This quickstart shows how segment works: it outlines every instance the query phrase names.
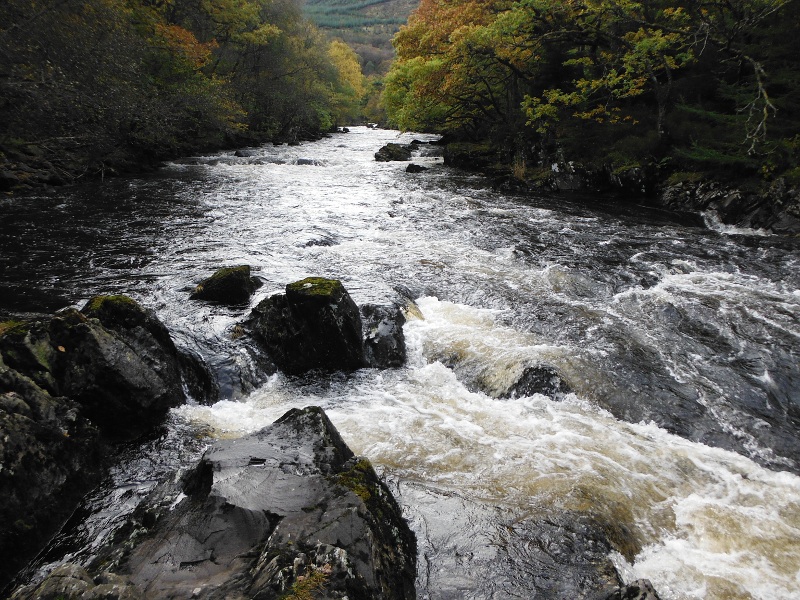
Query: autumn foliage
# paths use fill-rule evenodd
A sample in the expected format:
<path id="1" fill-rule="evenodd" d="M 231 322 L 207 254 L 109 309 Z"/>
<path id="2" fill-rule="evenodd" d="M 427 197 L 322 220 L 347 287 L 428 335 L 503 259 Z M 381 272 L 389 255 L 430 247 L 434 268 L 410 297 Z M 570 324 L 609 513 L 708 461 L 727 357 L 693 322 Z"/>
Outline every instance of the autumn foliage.
<path id="1" fill-rule="evenodd" d="M 303 19 L 295 0 L 3 0 L 0 4 L 0 159 L 33 148 L 73 177 L 89 176 L 131 164 L 243 141 L 270 139 L 290 140 L 309 136 L 354 119 L 364 91 L 357 58 Z"/>
<path id="2" fill-rule="evenodd" d="M 576 157 L 598 163 L 648 162 L 666 170 L 679 168 L 733 170 L 739 173 L 792 174 L 797 164 L 800 130 L 799 120 L 800 48 L 798 2 L 791 0 L 734 0 L 723 2 L 600 0 L 424 0 L 394 40 L 398 58 L 387 78 L 384 101 L 391 119 L 402 129 L 427 129 L 464 137 L 489 139 L 539 161 L 556 156 Z"/>

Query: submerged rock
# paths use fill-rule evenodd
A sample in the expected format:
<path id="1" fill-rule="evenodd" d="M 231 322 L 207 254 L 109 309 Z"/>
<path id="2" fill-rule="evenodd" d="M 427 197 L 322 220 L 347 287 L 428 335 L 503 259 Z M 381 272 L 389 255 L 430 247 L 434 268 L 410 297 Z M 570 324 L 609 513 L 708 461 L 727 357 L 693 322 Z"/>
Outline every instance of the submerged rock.
<path id="1" fill-rule="evenodd" d="M 362 338 L 362 325 L 359 309 L 339 280 L 319 278 L 308 278 L 286 286 L 286 293 L 274 295 L 260 302 L 252 311 L 250 325 L 252 329 L 278 367 L 288 374 L 298 374 L 314 369 L 351 371 L 364 366 L 364 352 Z"/>
<path id="2" fill-rule="evenodd" d="M 401 309 L 396 306 L 389 307 L 370 304 L 361 305 L 361 312 L 364 331 L 364 357 L 366 365 L 375 368 L 384 368 L 399 367 L 406 363 L 406 355 L 405 337 L 403 330 L 405 318 Z"/>
<path id="3" fill-rule="evenodd" d="M 407 166 L 406 171 L 408 173 L 413 173 L 411 174 L 420 173 L 428 170 L 428 168 L 420 165 L 414 164 L 412 163 Z"/>
<path id="4" fill-rule="evenodd" d="M 416 540 L 403 519 L 398 505 L 366 459 L 355 457 L 321 409 L 315 407 L 291 410 L 272 425 L 246 438 L 216 442 L 194 469 L 180 481 L 161 484 L 135 512 L 129 525 L 119 531 L 110 547 L 101 548 L 92 564 L 70 575 L 76 590 L 91 582 L 115 577 L 131 595 L 136 591 L 144 598 L 246 598 L 263 599 L 301 597 L 401 600 L 415 598 Z M 38 591 L 49 584 L 47 579 L 39 586 L 18 591 L 17 600 L 38 598 Z M 64 576 L 56 570 L 50 578 Z"/>
<path id="5" fill-rule="evenodd" d="M 199 284 L 190 295 L 190 299 L 208 300 L 215 301 L 225 304 L 242 304 L 248 301 L 253 292 L 261 286 L 261 282 L 256 278 L 251 276 L 251 268 L 247 265 L 221 268 L 210 277 Z"/>
<path id="6" fill-rule="evenodd" d="M 551 367 L 546 365 L 533 365 L 525 368 L 522 375 L 510 389 L 501 396 L 513 398 L 517 397 L 530 396 L 537 393 L 555 398 L 570 393 L 572 390 L 558 371 Z"/>
<path id="7" fill-rule="evenodd" d="M 661 600 L 649 580 L 645 579 L 641 579 L 629 584 L 621 587 L 608 596 L 605 600 Z"/>

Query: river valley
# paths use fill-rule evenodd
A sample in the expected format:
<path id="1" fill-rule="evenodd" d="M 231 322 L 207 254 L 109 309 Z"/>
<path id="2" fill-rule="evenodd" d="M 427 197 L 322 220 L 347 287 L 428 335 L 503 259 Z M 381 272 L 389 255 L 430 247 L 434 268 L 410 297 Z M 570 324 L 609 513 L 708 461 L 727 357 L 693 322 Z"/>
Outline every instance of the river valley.
<path id="1" fill-rule="evenodd" d="M 431 141 L 431 137 L 360 128 L 300 147 L 274 146 L 175 161 L 149 177 L 119 179 L 0 201 L 0 317 L 51 312 L 101 293 L 125 293 L 156 311 L 178 344 L 205 359 L 218 379 L 221 400 L 209 406 L 194 402 L 174 410 L 161 437 L 127 449 L 106 483 L 90 497 L 66 534 L 37 565 L 44 569 L 66 554 L 81 561 L 164 473 L 199 456 L 207 439 L 239 437 L 268 425 L 292 407 L 322 406 L 353 451 L 369 458 L 397 496 L 419 542 L 419 599 L 564 597 L 581 589 L 581 565 L 591 554 L 579 541 L 599 529 L 613 544 L 607 552 L 625 580 L 649 578 L 663 599 L 794 599 L 800 580 L 800 254 L 797 239 L 721 227 L 708 215 L 708 226 L 630 203 L 564 195 L 512 195 L 494 191 L 486 179 L 445 167 L 437 147 L 422 143 L 414 162 L 430 169 L 409 175 L 403 162 L 376 163 L 372 155 L 387 142 Z M 249 264 L 264 283 L 250 305 L 308 275 L 340 278 L 358 304 L 412 300 L 405 329 L 409 358 L 406 367 L 385 371 L 363 369 L 350 376 L 289 377 L 273 372 L 238 338 L 237 327 L 251 309 L 187 300 L 192 287 L 222 265 Z M 533 365 L 556 370 L 569 387 L 556 393 L 506 396 L 505 392 Z"/>

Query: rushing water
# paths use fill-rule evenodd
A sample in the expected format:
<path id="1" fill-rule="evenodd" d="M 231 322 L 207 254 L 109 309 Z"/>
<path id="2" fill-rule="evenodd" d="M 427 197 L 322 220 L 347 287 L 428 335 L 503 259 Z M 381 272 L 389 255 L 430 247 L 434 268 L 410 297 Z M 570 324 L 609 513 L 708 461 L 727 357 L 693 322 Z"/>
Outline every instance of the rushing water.
<path id="1" fill-rule="evenodd" d="M 523 197 L 496 193 L 482 178 L 450 171 L 427 145 L 414 161 L 432 168 L 422 174 L 407 175 L 404 163 L 376 163 L 372 154 L 387 141 L 409 142 L 413 136 L 356 127 L 351 133 L 298 147 L 264 147 L 246 159 L 227 154 L 180 161 L 147 178 L 116 180 L 18 200 L 0 201 L 0 315 L 50 311 L 100 293 L 128 293 L 156 311 L 180 344 L 203 356 L 218 374 L 223 399 L 212 406 L 192 404 L 176 409 L 167 437 L 140 450 L 114 473 L 116 504 L 132 485 L 145 490 L 163 465 L 140 466 L 164 450 L 199 452 L 187 431 L 210 430 L 216 436 L 239 436 L 267 425 L 293 406 L 322 405 L 354 451 L 369 457 L 393 487 L 420 540 L 419 595 L 430 599 L 532 597 L 538 560 L 520 529 L 565 515 L 586 516 L 603 525 L 616 549 L 611 556 L 625 579 L 648 577 L 664 599 L 795 598 L 800 585 L 800 253 L 796 241 L 758 232 L 699 227 L 647 209 L 556 195 Z M 322 380 L 265 375 L 233 331 L 249 310 L 186 300 L 190 289 L 219 266 L 247 263 L 265 283 L 252 303 L 310 274 L 340 278 L 357 302 L 391 303 L 404 294 L 417 300 L 406 325 L 409 365 L 393 371 L 368 370 Z M 501 394 L 532 364 L 559 370 L 573 393 L 506 398 Z"/>

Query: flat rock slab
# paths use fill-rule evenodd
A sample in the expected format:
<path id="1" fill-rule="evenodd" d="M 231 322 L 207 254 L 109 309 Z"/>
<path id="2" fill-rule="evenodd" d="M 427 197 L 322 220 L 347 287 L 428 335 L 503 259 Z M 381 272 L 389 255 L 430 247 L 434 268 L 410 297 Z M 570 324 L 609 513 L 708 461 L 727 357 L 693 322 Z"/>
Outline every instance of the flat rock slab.
<path id="1" fill-rule="evenodd" d="M 134 598 L 237 598 L 260 599 L 299 597 L 397 600 L 415 598 L 416 542 L 396 502 L 366 459 L 354 456 L 322 410 L 312 406 L 303 410 L 293 409 L 269 427 L 242 439 L 220 441 L 207 451 L 200 463 L 179 481 L 159 485 L 119 532 L 109 547 L 100 549 L 92 565 L 86 565 L 86 583 L 115 580 Z M 35 598 L 53 582 L 18 590 L 15 599 Z"/>

